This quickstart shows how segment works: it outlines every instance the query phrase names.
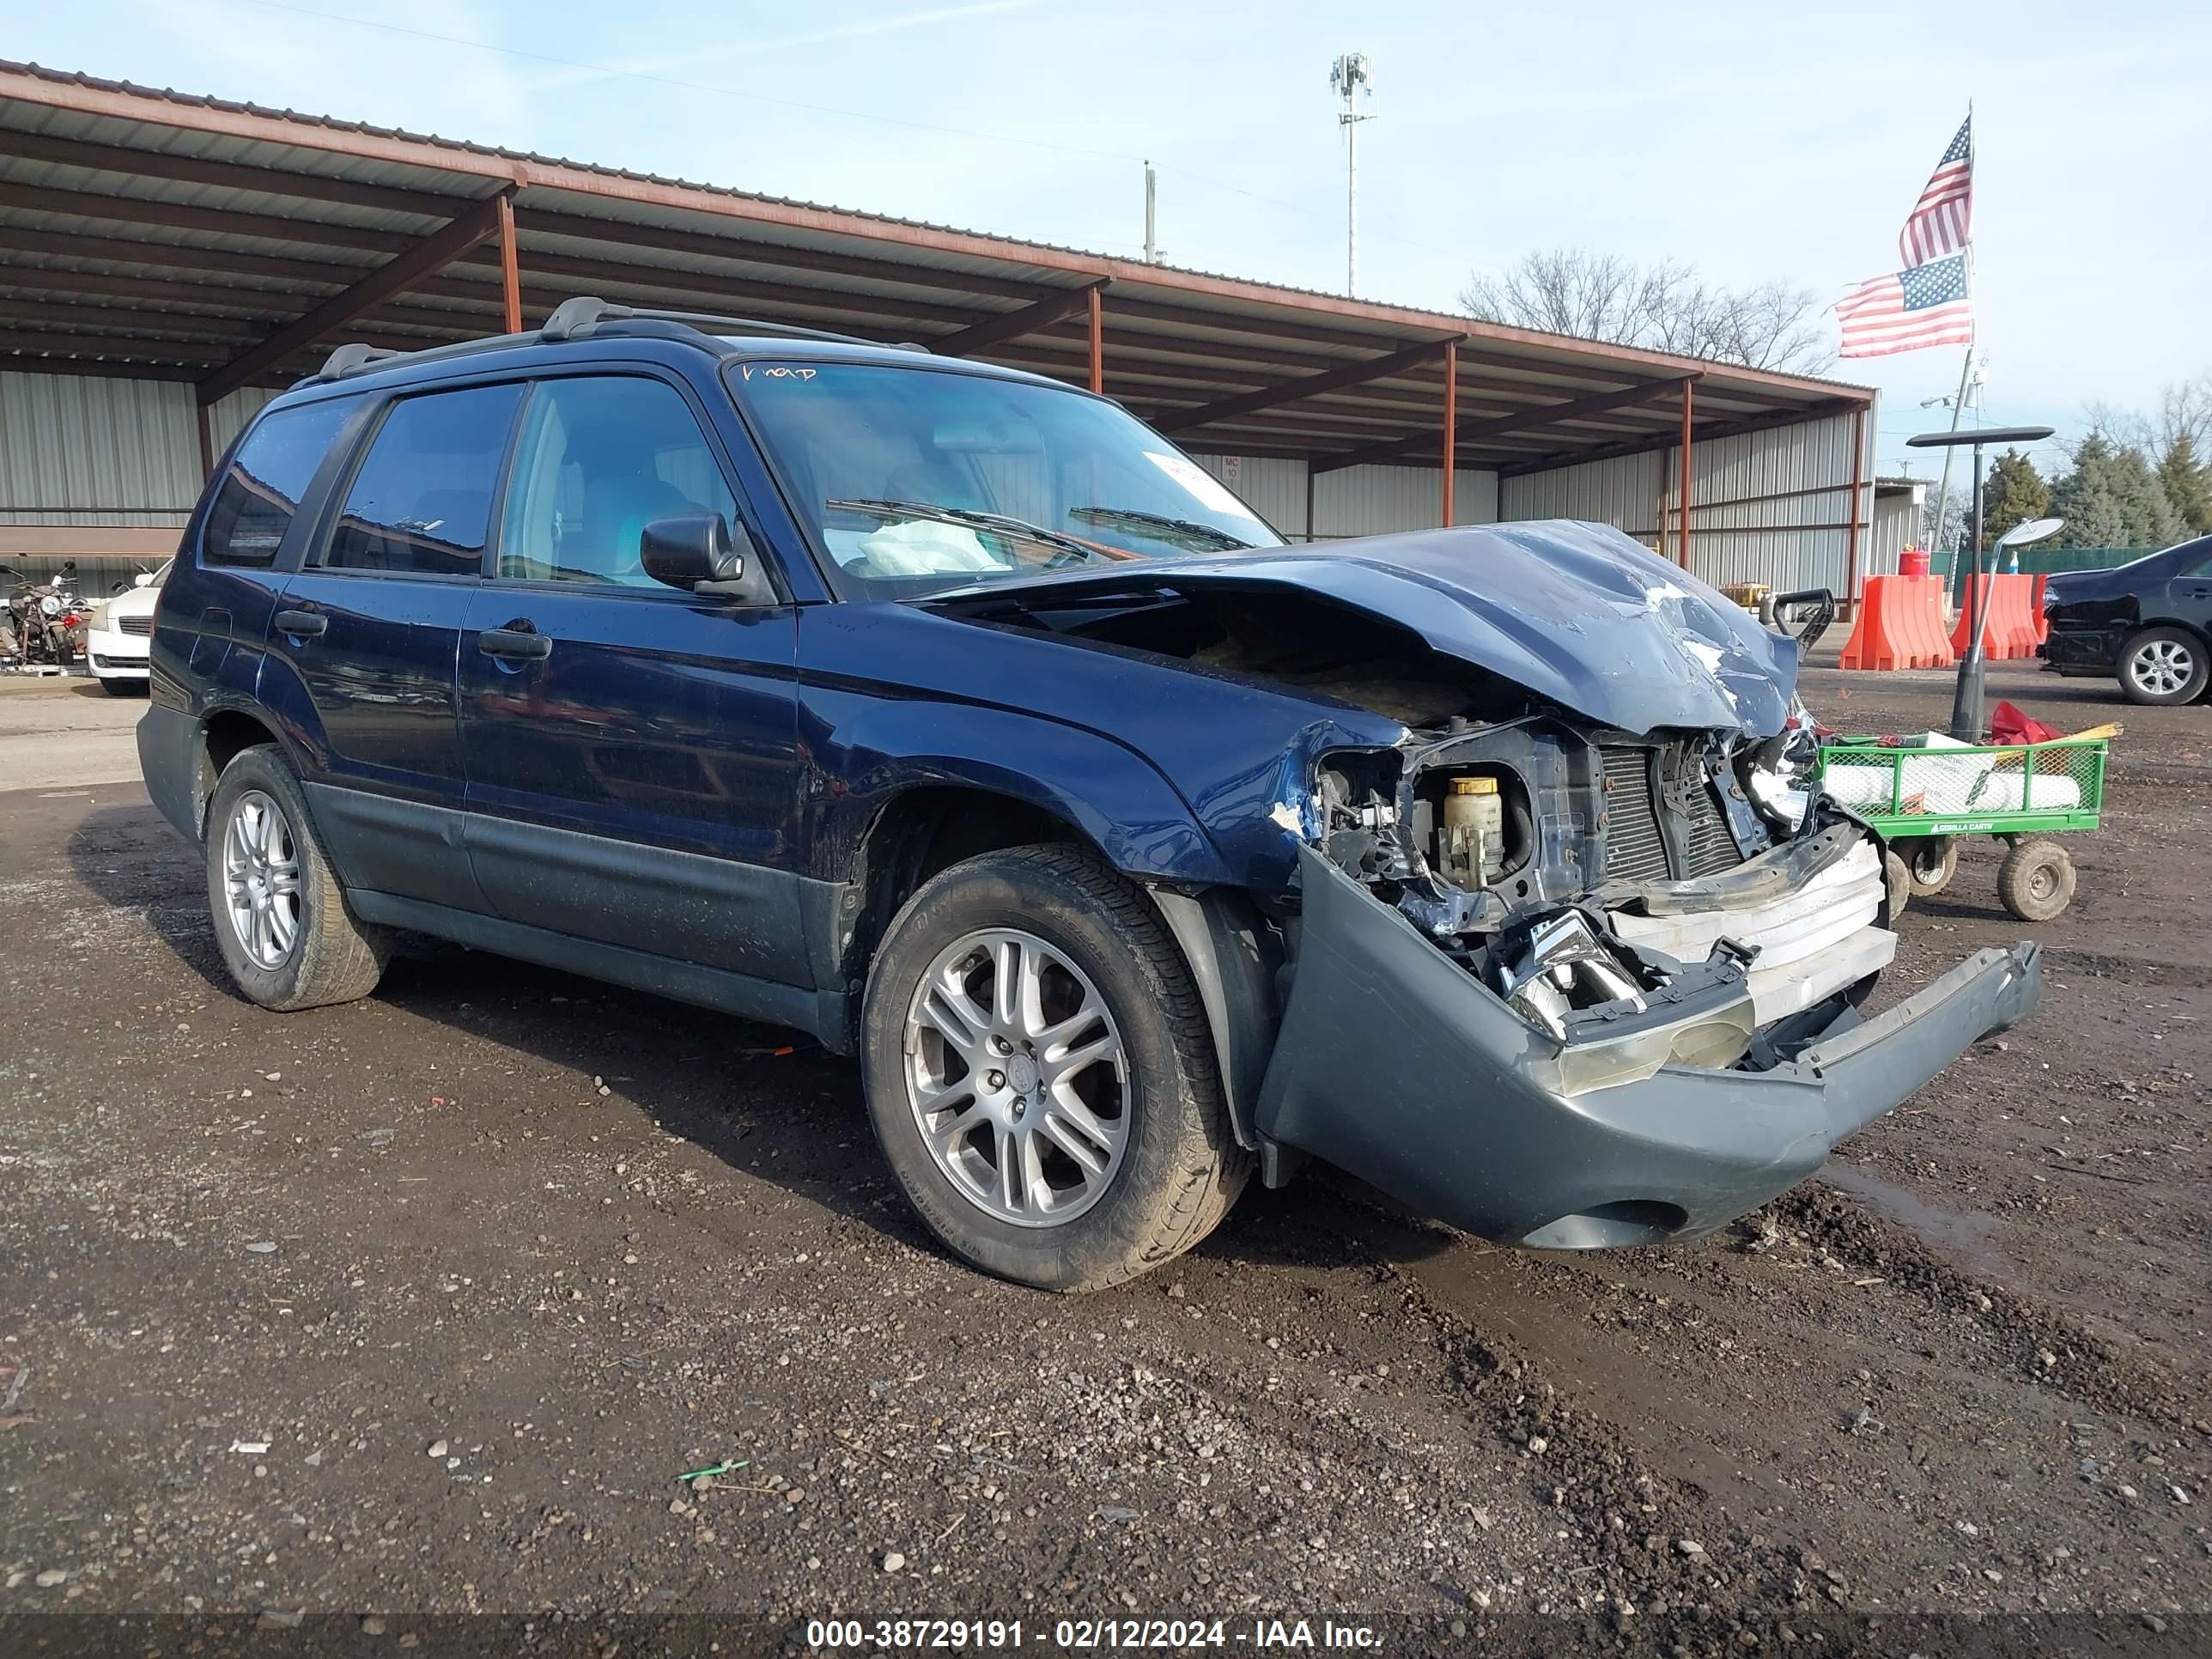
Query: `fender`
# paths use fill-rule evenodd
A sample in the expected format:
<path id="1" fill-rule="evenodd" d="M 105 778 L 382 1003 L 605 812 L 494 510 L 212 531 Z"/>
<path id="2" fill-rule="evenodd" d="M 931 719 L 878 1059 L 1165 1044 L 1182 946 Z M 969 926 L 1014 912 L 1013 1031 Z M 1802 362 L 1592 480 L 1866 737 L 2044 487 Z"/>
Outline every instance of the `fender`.
<path id="1" fill-rule="evenodd" d="M 888 803 L 908 789 L 934 785 L 965 786 L 1023 802 L 1073 823 L 1114 867 L 1135 878 L 1201 887 L 1231 883 L 1231 871 L 1189 805 L 1150 762 L 1121 744 L 1057 720 L 986 706 L 902 700 L 872 702 L 807 748 L 806 826 L 810 873 L 827 881 L 849 880 L 868 830 Z M 803 688 L 802 735 L 837 700 Z"/>

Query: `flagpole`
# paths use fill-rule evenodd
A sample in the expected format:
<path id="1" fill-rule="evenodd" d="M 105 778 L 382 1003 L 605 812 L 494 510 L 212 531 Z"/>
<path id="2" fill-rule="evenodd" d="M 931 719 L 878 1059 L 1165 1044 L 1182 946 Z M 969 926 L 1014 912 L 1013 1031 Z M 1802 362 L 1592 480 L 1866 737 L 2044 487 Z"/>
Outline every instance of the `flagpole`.
<path id="1" fill-rule="evenodd" d="M 1951 431 L 1955 433 L 1959 428 L 1970 380 L 1978 329 L 1978 313 L 1972 313 L 1974 320 L 1964 356 L 1958 392 L 1952 404 Z M 1947 447 L 1934 535 L 1937 550 L 1941 550 L 1947 525 L 1948 488 L 1954 449 Z M 1973 103 L 1970 96 L 1966 119 L 1970 177 L 1977 137 L 1972 125 Z M 1966 590 L 1960 577 L 1960 560 L 1954 556 L 1951 585 L 1955 593 L 1963 597 Z M 1973 264 L 1971 238 L 1966 248 L 1967 284 L 1970 299 Z"/>
<path id="2" fill-rule="evenodd" d="M 1948 483 L 1951 472 L 1954 448 L 1946 448 L 1934 538 L 1938 551 L 1942 548 L 1948 520 Z M 1952 404 L 1950 430 L 1954 433 L 1959 429 L 1975 349 L 1975 341 L 1971 337 L 1965 351 L 1958 393 Z M 1954 558 L 1951 574 L 1953 588 L 1963 594 L 1963 586 L 1958 582 L 1958 561 Z"/>

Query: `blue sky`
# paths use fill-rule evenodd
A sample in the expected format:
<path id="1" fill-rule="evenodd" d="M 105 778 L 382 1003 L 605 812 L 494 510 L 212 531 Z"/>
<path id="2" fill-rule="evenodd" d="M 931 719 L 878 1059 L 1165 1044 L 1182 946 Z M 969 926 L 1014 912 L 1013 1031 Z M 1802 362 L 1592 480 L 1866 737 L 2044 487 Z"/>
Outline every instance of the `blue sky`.
<path id="1" fill-rule="evenodd" d="M 1376 120 L 1362 127 L 1362 295 L 1448 309 L 1470 268 L 1502 265 L 1531 247 L 1576 245 L 1647 260 L 1674 256 L 1731 283 L 1780 276 L 1829 295 L 1893 267 L 1899 225 L 1972 96 L 1978 121 L 1977 285 L 1991 420 L 2074 426 L 2089 400 L 2148 406 L 2165 383 L 2212 369 L 2212 8 L 2197 4 L 1720 5 L 1212 4 L 1137 0 L 829 0 L 798 4 L 478 0 L 78 0 L 14 14 L 3 52 L 52 65 L 1109 252 L 1139 250 L 1142 159 L 1160 167 L 1160 243 L 1172 263 L 1314 288 L 1341 286 L 1343 159 L 1326 71 L 1339 52 L 1365 51 L 1376 64 Z M 1917 401 L 1955 386 L 1959 355 L 1949 349 L 1838 365 L 1885 392 L 1878 458 L 1894 471 L 1908 433 L 1943 418 Z"/>

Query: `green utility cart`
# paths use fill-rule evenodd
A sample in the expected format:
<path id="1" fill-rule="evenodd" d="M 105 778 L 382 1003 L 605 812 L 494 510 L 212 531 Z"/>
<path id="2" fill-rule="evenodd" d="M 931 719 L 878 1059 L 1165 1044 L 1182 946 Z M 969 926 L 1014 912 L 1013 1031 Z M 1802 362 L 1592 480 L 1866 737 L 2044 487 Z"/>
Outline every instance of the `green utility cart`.
<path id="1" fill-rule="evenodd" d="M 1921 897 L 1942 891 L 1955 872 L 1960 837 L 1989 834 L 2009 843 L 1998 877 L 1999 897 L 2010 914 L 2024 921 L 2048 921 L 2064 912 L 2076 890 L 2075 866 L 2055 833 L 2093 830 L 2099 826 L 2107 751 L 2106 738 L 2092 736 L 2020 744 L 1962 744 L 1946 739 L 1842 738 L 1820 749 L 1819 775 L 1824 793 L 1863 817 L 1890 846 L 1893 909 L 1905 891 Z"/>

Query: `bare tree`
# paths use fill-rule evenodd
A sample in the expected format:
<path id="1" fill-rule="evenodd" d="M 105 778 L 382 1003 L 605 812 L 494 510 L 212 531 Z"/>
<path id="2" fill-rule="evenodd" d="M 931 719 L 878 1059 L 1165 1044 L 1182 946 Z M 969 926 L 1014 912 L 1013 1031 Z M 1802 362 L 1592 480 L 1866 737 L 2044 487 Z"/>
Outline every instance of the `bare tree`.
<path id="1" fill-rule="evenodd" d="M 1646 265 L 1577 248 L 1531 252 L 1501 274 L 1474 273 L 1460 296 L 1462 307 L 1480 319 L 1783 372 L 1818 373 L 1832 365 L 1835 354 L 1819 325 L 1814 292 L 1776 280 L 1738 290 L 1704 282 L 1691 267 L 1669 259 Z"/>

